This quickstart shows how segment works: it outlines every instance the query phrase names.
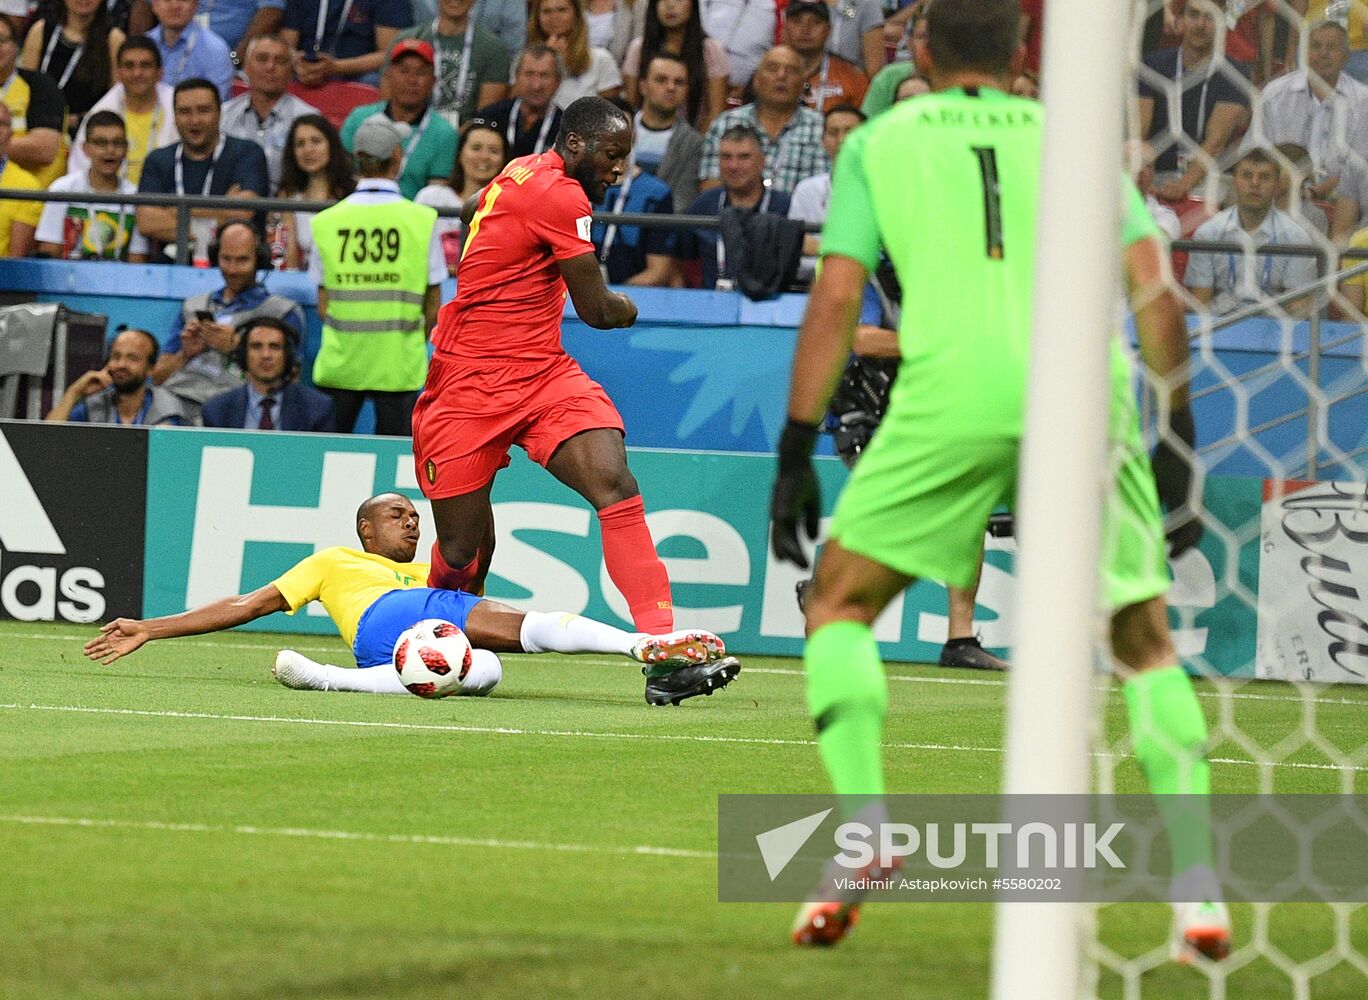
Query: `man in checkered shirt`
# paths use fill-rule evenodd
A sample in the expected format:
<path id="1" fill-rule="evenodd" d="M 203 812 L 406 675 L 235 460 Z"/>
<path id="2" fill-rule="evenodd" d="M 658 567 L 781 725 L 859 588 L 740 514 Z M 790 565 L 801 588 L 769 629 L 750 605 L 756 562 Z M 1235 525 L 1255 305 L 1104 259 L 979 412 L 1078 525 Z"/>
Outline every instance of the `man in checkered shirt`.
<path id="1" fill-rule="evenodd" d="M 823 117 L 818 112 L 801 105 L 803 78 L 802 61 L 797 52 L 787 46 L 777 46 L 765 54 L 754 77 L 755 102 L 723 113 L 713 121 L 705 140 L 700 166 L 700 190 L 707 190 L 721 184 L 719 155 L 720 141 L 727 130 L 737 125 L 747 125 L 760 135 L 765 155 L 767 184 L 771 189 L 788 193 L 804 178 L 831 170 L 829 159 L 822 145 Z"/>

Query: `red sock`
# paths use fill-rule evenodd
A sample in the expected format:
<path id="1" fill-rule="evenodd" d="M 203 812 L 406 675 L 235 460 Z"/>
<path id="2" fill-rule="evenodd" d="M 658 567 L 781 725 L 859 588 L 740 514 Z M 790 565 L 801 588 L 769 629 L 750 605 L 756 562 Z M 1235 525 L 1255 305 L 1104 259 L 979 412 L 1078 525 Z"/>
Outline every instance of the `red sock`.
<path id="1" fill-rule="evenodd" d="M 466 565 L 458 570 L 451 568 L 442 557 L 438 543 L 434 542 L 431 549 L 430 570 L 427 582 L 428 587 L 451 590 L 468 590 L 478 571 L 480 559 L 479 553 Z"/>
<path id="2" fill-rule="evenodd" d="M 639 495 L 598 510 L 605 563 L 610 577 L 626 599 L 635 626 L 639 631 L 656 634 L 672 631 L 673 618 L 668 575 L 657 554 L 645 520 L 643 498 Z"/>

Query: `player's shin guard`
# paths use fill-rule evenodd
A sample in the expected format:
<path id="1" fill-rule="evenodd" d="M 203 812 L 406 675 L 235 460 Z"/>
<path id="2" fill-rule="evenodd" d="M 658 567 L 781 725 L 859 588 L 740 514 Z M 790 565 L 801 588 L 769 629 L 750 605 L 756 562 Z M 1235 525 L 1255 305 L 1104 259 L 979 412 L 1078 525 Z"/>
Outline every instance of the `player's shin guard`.
<path id="1" fill-rule="evenodd" d="M 1133 748 L 1152 793 L 1159 796 L 1159 806 L 1170 840 L 1174 877 L 1207 880 L 1212 866 L 1212 841 L 1209 796 L 1211 791 L 1210 766 L 1206 759 L 1207 728 L 1191 682 L 1179 665 L 1139 672 L 1124 683 Z"/>
<path id="2" fill-rule="evenodd" d="M 877 647 L 869 626 L 855 622 L 839 621 L 822 626 L 808 638 L 804 655 L 809 713 L 816 723 L 821 755 L 837 794 L 844 796 L 877 797 L 884 794 L 881 748 L 882 729 L 887 705 L 887 685 Z M 862 799 L 844 799 L 842 808 L 848 812 L 858 811 Z"/>
<path id="3" fill-rule="evenodd" d="M 639 631 L 652 634 L 664 633 L 673 630 L 673 618 L 669 579 L 663 564 L 657 554 L 645 519 L 643 498 L 639 495 L 598 510 L 605 564 L 610 577 L 626 599 L 635 626 Z"/>

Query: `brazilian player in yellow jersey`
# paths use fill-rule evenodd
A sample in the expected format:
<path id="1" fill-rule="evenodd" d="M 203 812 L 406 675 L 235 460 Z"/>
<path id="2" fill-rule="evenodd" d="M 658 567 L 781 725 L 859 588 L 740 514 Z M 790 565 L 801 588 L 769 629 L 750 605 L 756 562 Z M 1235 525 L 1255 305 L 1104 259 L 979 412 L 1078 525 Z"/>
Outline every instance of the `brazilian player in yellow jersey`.
<path id="1" fill-rule="evenodd" d="M 279 578 L 250 593 L 222 599 L 183 613 L 144 620 L 122 618 L 108 623 L 85 647 L 85 655 L 108 665 L 152 640 L 209 633 L 242 625 L 275 612 L 293 613 L 313 601 L 320 600 L 354 654 L 359 670 L 317 663 L 290 649 L 279 652 L 273 671 L 279 682 L 291 688 L 379 693 L 407 693 L 390 664 L 393 648 L 401 632 L 422 619 L 449 620 L 466 632 L 483 673 L 498 668 L 496 652 L 617 653 L 645 665 L 647 703 L 671 704 L 724 687 L 739 673 L 740 665 L 713 633 L 692 628 L 654 636 L 629 632 L 571 613 L 525 612 L 466 592 L 427 588 L 428 564 L 413 562 L 419 538 L 419 514 L 408 497 L 387 492 L 367 499 L 357 511 L 356 528 L 362 550 L 334 546 L 307 557 Z"/>
<path id="2" fill-rule="evenodd" d="M 888 691 L 871 624 L 895 596 L 921 576 L 967 588 L 983 551 L 983 525 L 994 508 L 1013 505 L 1027 381 L 1043 107 L 1004 92 L 1020 63 L 1017 0 L 932 0 L 926 12 L 928 37 L 914 42 L 916 66 L 932 80 L 933 93 L 901 103 L 853 132 L 838 157 L 822 246 L 823 264 L 800 333 L 771 509 L 775 555 L 802 564 L 798 525 L 815 537 L 821 504 L 810 457 L 818 425 L 850 348 L 865 283 L 884 250 L 897 271 L 903 297 L 900 368 L 887 413 L 839 499 L 808 597 L 805 658 L 808 709 L 816 724 L 821 755 L 846 811 L 876 823 L 884 814 L 881 738 Z M 1126 275 L 1144 362 L 1159 377 L 1160 406 L 1179 445 L 1160 446 L 1152 466 L 1140 439 L 1126 357 L 1113 337 L 1111 434 L 1115 487 L 1107 506 L 1103 577 L 1136 755 L 1168 824 L 1174 866 L 1175 954 L 1221 958 L 1229 949 L 1229 920 L 1214 873 L 1204 796 L 1210 791 L 1206 722 L 1171 641 L 1164 597 L 1168 584 L 1160 495 L 1176 518 L 1168 539 L 1172 556 L 1197 543 L 1201 527 L 1188 508 L 1195 440 L 1186 384 L 1187 334 L 1162 239 L 1128 180 L 1122 237 Z M 833 944 L 851 927 L 864 892 L 827 877 L 797 915 L 791 935 L 798 945 Z M 1169 808 L 1179 794 L 1199 796 L 1196 814 Z"/>

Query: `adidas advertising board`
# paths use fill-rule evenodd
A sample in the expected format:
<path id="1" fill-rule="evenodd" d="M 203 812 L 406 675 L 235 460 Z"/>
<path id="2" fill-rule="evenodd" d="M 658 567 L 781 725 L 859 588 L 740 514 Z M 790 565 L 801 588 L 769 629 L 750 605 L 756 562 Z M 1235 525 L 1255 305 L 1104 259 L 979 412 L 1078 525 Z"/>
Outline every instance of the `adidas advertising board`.
<path id="1" fill-rule="evenodd" d="M 63 621 L 85 623 L 141 614 L 146 500 L 147 434 L 143 429 L 0 421 L 0 618 L 24 621 Z"/>

